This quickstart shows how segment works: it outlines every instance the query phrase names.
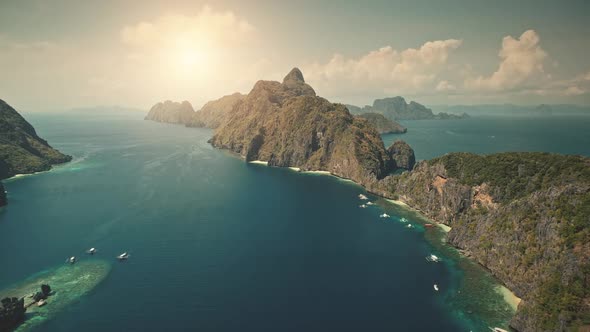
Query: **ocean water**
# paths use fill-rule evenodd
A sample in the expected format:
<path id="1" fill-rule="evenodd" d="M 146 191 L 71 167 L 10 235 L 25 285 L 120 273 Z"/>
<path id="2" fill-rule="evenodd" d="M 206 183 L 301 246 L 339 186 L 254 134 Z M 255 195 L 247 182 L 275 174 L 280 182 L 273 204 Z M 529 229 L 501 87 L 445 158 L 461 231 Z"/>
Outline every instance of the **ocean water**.
<path id="1" fill-rule="evenodd" d="M 534 151 L 573 154 L 590 155 L 590 116 L 577 115 L 565 116 L 555 116 L 538 117 L 530 116 L 475 116 L 469 119 L 440 121 L 436 120 L 405 121 L 401 123 L 408 128 L 407 134 L 392 134 L 384 135 L 383 139 L 386 146 L 399 139 L 407 141 L 414 149 L 418 160 L 430 159 L 451 152 L 493 153 L 511 151 Z"/>
<path id="2" fill-rule="evenodd" d="M 55 114 L 25 114 L 40 135 L 64 152 L 75 156 L 72 162 L 45 173 L 5 180 L 10 205 L 0 211 L 0 289 L 7 288 L 41 271 L 58 267 L 72 254 L 83 260 L 97 259 L 113 261 L 109 274 L 97 287 L 39 326 L 39 331 L 347 331 L 485 331 L 489 325 L 503 326 L 512 313 L 495 289 L 499 283 L 478 266 L 443 243 L 441 230 L 422 227 L 419 215 L 371 196 L 377 205 L 361 210 L 358 195 L 365 191 L 354 184 L 328 176 L 308 174 L 247 163 L 206 143 L 212 131 L 143 121 L 143 114 L 106 112 L 102 114 L 67 113 Z M 469 150 L 474 141 L 430 138 L 437 142 L 455 142 L 437 147 L 420 143 L 420 132 L 446 136 L 446 130 L 463 135 L 460 122 L 410 123 L 406 137 L 422 159 L 461 148 Z M 547 135 L 546 141 L 561 140 L 560 135 L 580 137 L 570 131 L 563 133 L 535 133 L 534 138 Z M 587 136 L 577 149 L 567 146 L 562 152 L 588 153 Z M 424 258 L 432 252 L 444 258 L 442 263 L 429 263 Z M 132 255 L 127 262 L 115 262 L 115 256 L 126 250 Z M 97 247 L 96 259 L 85 256 L 85 249 Z M 408 230 L 402 217 L 417 226 Z M 388 219 L 378 218 L 384 210 L 392 216 Z M 432 288 L 436 282 L 441 291 L 437 292 Z M 485 128 L 491 122 L 480 123 Z"/>

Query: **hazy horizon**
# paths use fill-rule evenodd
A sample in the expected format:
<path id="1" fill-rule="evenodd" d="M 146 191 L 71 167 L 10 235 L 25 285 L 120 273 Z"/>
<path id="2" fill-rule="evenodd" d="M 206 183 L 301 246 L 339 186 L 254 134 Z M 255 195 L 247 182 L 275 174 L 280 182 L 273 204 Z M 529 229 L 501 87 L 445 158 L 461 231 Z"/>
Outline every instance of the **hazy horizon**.
<path id="1" fill-rule="evenodd" d="M 590 4 L 583 1 L 552 3 L 500 1 L 490 5 L 461 1 L 448 1 L 444 4 L 398 1 L 372 1 L 370 6 L 348 1 L 314 3 L 309 1 L 287 4 L 264 1 L 245 3 L 237 1 L 169 1 L 164 5 L 156 1 L 106 1 L 98 3 L 21 1 L 0 4 L 0 70 L 4 78 L 0 83 L 0 97 L 19 110 L 28 111 L 55 110 L 110 105 L 146 109 L 161 100 L 189 100 L 197 109 L 206 102 L 234 92 L 248 93 L 257 80 L 280 80 L 293 67 L 299 67 L 310 85 L 322 96 L 331 101 L 359 105 L 371 104 L 374 99 L 399 95 L 426 105 L 514 104 L 519 105 L 558 104 L 590 105 L 590 63 L 587 58 L 590 48 L 587 38 L 590 32 L 586 19 Z"/>

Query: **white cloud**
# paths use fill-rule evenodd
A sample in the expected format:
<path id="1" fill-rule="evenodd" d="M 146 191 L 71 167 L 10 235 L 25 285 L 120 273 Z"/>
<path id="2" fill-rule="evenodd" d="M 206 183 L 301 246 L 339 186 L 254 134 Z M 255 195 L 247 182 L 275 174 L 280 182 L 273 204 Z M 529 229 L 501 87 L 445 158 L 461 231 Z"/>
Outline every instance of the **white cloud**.
<path id="1" fill-rule="evenodd" d="M 501 59 L 498 69 L 489 77 L 480 76 L 474 79 L 469 77 L 465 83 L 466 87 L 473 89 L 500 91 L 518 89 L 529 84 L 534 80 L 538 83 L 543 80 L 551 78 L 544 74 L 544 70 L 543 63 L 547 56 L 546 52 L 540 47 L 540 39 L 537 33 L 533 30 L 526 30 L 517 40 L 511 36 L 504 37 L 499 55 Z"/>
<path id="2" fill-rule="evenodd" d="M 450 53 L 461 45 L 462 41 L 454 39 L 427 42 L 417 49 L 411 48 L 400 51 L 396 50 L 390 46 L 384 47 L 370 52 L 357 58 L 349 58 L 336 53 L 326 64 L 316 63 L 304 67 L 304 72 L 308 81 L 322 93 L 327 93 L 328 95 L 354 93 L 358 94 L 367 93 L 409 93 L 421 91 L 428 88 L 433 89 L 438 74 L 447 68 L 447 61 Z"/>
<path id="3" fill-rule="evenodd" d="M 455 85 L 446 80 L 443 80 L 439 82 L 436 87 L 436 91 L 444 92 L 455 91 L 456 89 Z"/>
<path id="4" fill-rule="evenodd" d="M 158 47 L 182 44 L 192 44 L 199 47 L 208 47 L 217 46 L 229 43 L 241 43 L 255 31 L 254 27 L 246 20 L 237 16 L 232 11 L 216 11 L 205 5 L 196 15 L 165 15 L 150 21 L 144 21 L 124 27 L 121 31 L 121 40 L 127 44 L 137 46 Z"/>

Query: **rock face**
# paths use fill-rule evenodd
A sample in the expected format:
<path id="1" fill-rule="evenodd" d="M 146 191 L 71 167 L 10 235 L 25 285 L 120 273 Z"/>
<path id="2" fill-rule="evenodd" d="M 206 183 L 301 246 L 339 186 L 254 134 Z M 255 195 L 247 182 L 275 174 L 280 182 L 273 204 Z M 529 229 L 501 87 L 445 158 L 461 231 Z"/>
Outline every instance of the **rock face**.
<path id="1" fill-rule="evenodd" d="M 25 315 L 26 310 L 24 306 L 24 299 L 19 299 L 15 297 L 10 298 L 5 298 L 1 300 L 2 307 L 0 309 L 0 331 L 3 332 L 13 331 L 20 323 L 24 321 Z"/>
<path id="2" fill-rule="evenodd" d="M 190 121 L 184 124 L 189 127 L 204 127 L 214 129 L 220 126 L 222 122 L 226 121 L 235 106 L 245 98 L 245 96 L 239 93 L 235 93 L 231 95 L 224 96 L 219 99 L 206 103 L 199 111 L 195 112 Z"/>
<path id="3" fill-rule="evenodd" d="M 0 207 L 5 206 L 7 203 L 7 199 L 5 189 L 2 183 L 0 181 Z"/>
<path id="4" fill-rule="evenodd" d="M 195 113 L 193 108 L 191 104 L 187 101 L 183 101 L 182 103 L 174 102 L 169 100 L 162 103 L 161 101 L 153 106 L 145 118 L 145 120 L 150 120 L 160 122 L 176 124 L 184 124 L 189 123 L 192 119 Z"/>
<path id="5" fill-rule="evenodd" d="M 213 146 L 230 150 L 241 154 L 247 161 L 256 160 L 268 161 L 269 165 L 298 167 L 304 170 L 320 170 L 329 171 L 338 176 L 348 178 L 368 187 L 391 172 L 392 161 L 376 129 L 365 120 L 352 116 L 343 104 L 334 104 L 316 95 L 314 90 L 304 81 L 302 73 L 296 67 L 285 78 L 282 83 L 271 81 L 258 81 L 251 92 L 233 109 L 226 122 L 222 123 L 210 141 Z"/>
<path id="6" fill-rule="evenodd" d="M 432 110 L 412 100 L 409 105 L 403 97 L 398 96 L 390 98 L 378 99 L 374 101 L 372 106 L 364 106 L 362 109 L 356 106 L 351 105 L 347 105 L 352 114 L 361 114 L 370 112 L 382 114 L 387 118 L 394 121 L 397 120 L 414 120 L 437 119 L 443 120 L 448 119 L 460 119 L 470 117 L 465 113 L 459 115 L 444 113 L 433 114 Z"/>
<path id="7" fill-rule="evenodd" d="M 382 114 L 368 112 L 370 113 L 364 113 L 358 116 L 359 117 L 367 120 L 370 124 L 374 126 L 380 134 L 385 134 L 396 133 L 398 134 L 407 132 L 407 128 L 404 127 L 398 123 L 389 119 L 385 118 Z"/>
<path id="8" fill-rule="evenodd" d="M 400 140 L 396 140 L 387 150 L 391 158 L 393 165 L 390 167 L 393 169 L 397 169 L 412 170 L 415 164 L 415 157 L 414 150 L 405 142 Z"/>
<path id="9" fill-rule="evenodd" d="M 0 179 L 8 178 L 17 174 L 25 174 L 48 170 L 55 164 L 67 162 L 71 160 L 71 156 L 65 155 L 54 149 L 44 140 L 37 135 L 35 129 L 15 110 L 4 101 L 0 99 Z"/>
<path id="10" fill-rule="evenodd" d="M 419 163 L 413 171 L 397 176 L 390 176 L 382 181 L 386 192 L 420 210 L 429 217 L 452 227 L 447 239 L 449 243 L 469 251 L 473 257 L 501 280 L 522 299 L 516 315 L 510 325 L 520 331 L 562 331 L 567 327 L 574 328 L 588 323 L 590 310 L 590 159 L 578 156 L 567 156 L 539 153 L 505 153 L 482 156 L 465 153 L 452 153 L 443 157 Z"/>

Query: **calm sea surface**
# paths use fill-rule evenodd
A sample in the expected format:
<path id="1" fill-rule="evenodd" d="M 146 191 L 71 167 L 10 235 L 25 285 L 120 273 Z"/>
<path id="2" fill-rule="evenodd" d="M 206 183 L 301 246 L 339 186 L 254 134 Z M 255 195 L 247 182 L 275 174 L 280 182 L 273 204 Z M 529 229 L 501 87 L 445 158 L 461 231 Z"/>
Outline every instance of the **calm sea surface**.
<path id="1" fill-rule="evenodd" d="M 5 181 L 10 206 L 0 211 L 0 289 L 41 271 L 61 265 L 72 254 L 86 260 L 84 250 L 96 246 L 99 258 L 113 261 L 109 276 L 91 292 L 41 326 L 40 331 L 421 331 L 484 331 L 488 325 L 503 325 L 511 313 L 495 289 L 498 283 L 483 270 L 441 242 L 441 231 L 423 228 L 417 215 L 371 196 L 378 205 L 361 210 L 357 195 L 365 191 L 352 183 L 327 176 L 307 174 L 246 163 L 224 151 L 216 150 L 206 143 L 212 131 L 143 121 L 143 113 L 100 113 L 26 114 L 27 118 L 52 145 L 74 156 L 74 161 L 49 172 Z M 493 152 L 505 150 L 527 150 L 590 154 L 589 120 L 559 119 L 555 123 L 531 119 L 475 118 L 463 121 L 417 121 L 404 123 L 409 129 L 408 135 L 386 135 L 386 144 L 398 138 L 406 139 L 415 149 L 419 160 L 453 151 Z M 124 251 L 132 253 L 128 262 L 118 264 L 113 257 Z M 442 256 L 443 263 L 429 263 L 424 257 L 432 253 Z M 401 219 L 405 217 L 417 227 L 409 229 Z M 378 216 L 386 210 L 392 217 L 386 220 Z"/>

